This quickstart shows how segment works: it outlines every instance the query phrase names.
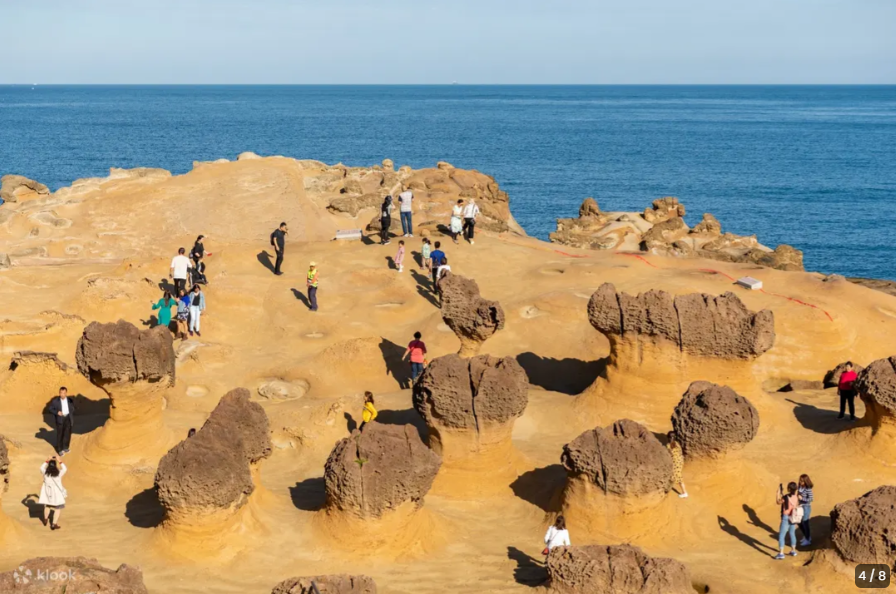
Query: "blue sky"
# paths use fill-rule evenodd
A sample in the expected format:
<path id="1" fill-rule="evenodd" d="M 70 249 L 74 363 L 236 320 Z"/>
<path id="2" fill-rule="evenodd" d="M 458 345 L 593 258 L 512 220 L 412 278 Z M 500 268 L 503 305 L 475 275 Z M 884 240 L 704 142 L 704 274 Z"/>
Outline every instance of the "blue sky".
<path id="1" fill-rule="evenodd" d="M 0 0 L 0 21 L 4 33 L 0 55 L 0 83 L 348 83 L 371 84 L 416 83 L 576 83 L 615 84 L 638 83 L 896 83 L 896 0 L 440 0 L 317 0 Z"/>

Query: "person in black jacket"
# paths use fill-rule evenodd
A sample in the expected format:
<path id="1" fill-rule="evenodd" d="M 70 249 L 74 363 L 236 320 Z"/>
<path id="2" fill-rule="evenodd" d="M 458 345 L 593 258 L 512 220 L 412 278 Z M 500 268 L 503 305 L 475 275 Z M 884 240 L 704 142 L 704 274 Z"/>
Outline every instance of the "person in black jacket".
<path id="1" fill-rule="evenodd" d="M 284 256 L 285 242 L 285 236 L 287 235 L 288 231 L 286 222 L 282 222 L 277 230 L 274 231 L 271 235 L 271 245 L 274 247 L 276 255 L 276 261 L 274 271 L 275 275 L 282 275 L 281 268 Z"/>
<path id="2" fill-rule="evenodd" d="M 59 389 L 59 395 L 53 398 L 50 403 L 48 409 L 53 416 L 56 428 L 56 450 L 58 454 L 62 456 L 69 452 L 75 409 L 74 403 L 72 399 L 68 398 L 66 386 Z"/>

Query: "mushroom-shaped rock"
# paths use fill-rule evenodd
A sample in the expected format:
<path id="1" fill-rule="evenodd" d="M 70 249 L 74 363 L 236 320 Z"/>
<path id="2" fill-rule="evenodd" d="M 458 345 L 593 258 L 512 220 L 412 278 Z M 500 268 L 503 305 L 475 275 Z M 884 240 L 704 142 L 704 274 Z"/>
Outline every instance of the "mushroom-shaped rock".
<path id="1" fill-rule="evenodd" d="M 682 563 L 670 558 L 651 558 L 638 548 L 630 545 L 608 546 L 596 545 L 560 547 L 552 549 L 547 561 L 547 568 L 550 581 L 549 591 L 556 594 L 694 594 L 690 573 Z"/>
<path id="2" fill-rule="evenodd" d="M 253 491 L 252 466 L 271 454 L 272 448 L 268 418 L 260 405 L 251 401 L 248 390 L 239 388 L 226 393 L 200 430 L 192 437 L 183 441 L 168 452 L 160 461 L 155 479 L 159 499 L 166 511 L 166 519 L 175 521 L 191 514 L 205 515 L 222 510 L 235 510 L 242 506 Z"/>
<path id="3" fill-rule="evenodd" d="M 579 210 L 579 218 L 592 217 L 598 217 L 602 215 L 597 202 L 593 197 L 588 197 L 581 203 Z"/>
<path id="4" fill-rule="evenodd" d="M 881 486 L 858 498 L 837 504 L 830 513 L 832 527 L 831 538 L 834 548 L 847 561 L 853 563 L 884 564 L 892 566 L 896 560 L 896 486 Z"/>
<path id="5" fill-rule="evenodd" d="M 43 184 L 20 175 L 11 175 L 4 175 L 0 180 L 0 201 L 13 203 L 37 198 L 50 195 L 49 188 Z"/>
<path id="6" fill-rule="evenodd" d="M 152 382 L 163 381 L 173 385 L 175 378 L 175 357 L 172 334 L 168 329 L 160 326 L 142 331 L 132 324 L 123 320 L 113 323 L 93 322 L 85 329 L 77 347 L 76 360 L 79 371 L 97 385 L 102 386 L 112 383 L 145 381 Z"/>
<path id="7" fill-rule="evenodd" d="M 474 280 L 457 275 L 449 275 L 440 280 L 440 288 L 442 295 L 441 311 L 444 322 L 451 328 L 461 341 L 460 355 L 468 358 L 479 353 L 482 343 L 504 327 L 505 317 L 503 310 L 498 302 L 486 300 L 481 297 L 478 285 Z"/>
<path id="8" fill-rule="evenodd" d="M 896 355 L 888 358 L 877 360 L 873 362 L 859 374 L 855 387 L 866 407 L 866 418 L 878 427 L 885 422 L 893 422 L 896 415 Z"/>
<path id="9" fill-rule="evenodd" d="M 706 381 L 698 381 L 691 384 L 676 407 L 672 417 L 673 428 L 685 454 L 689 457 L 714 456 L 722 454 L 729 450 L 741 448 L 754 438 L 759 429 L 759 415 L 754 406 L 746 399 L 727 386 L 720 386 Z"/>
<path id="10" fill-rule="evenodd" d="M 618 292 L 612 284 L 605 283 L 592 296 L 588 306 L 589 320 L 596 329 L 609 336 L 612 342 L 615 337 L 645 338 L 667 341 L 685 353 L 700 356 L 733 359 L 752 359 L 764 353 L 772 347 L 775 339 L 774 316 L 770 309 L 752 313 L 731 291 L 719 296 L 693 293 L 674 297 L 664 291 L 653 290 L 634 296 Z"/>
<path id="11" fill-rule="evenodd" d="M 328 509 L 333 512 L 345 512 L 361 518 L 378 518 L 410 501 L 420 506 L 425 495 L 430 489 L 441 464 L 441 458 L 423 443 L 416 429 L 410 425 L 388 425 L 374 422 L 366 425 L 363 431 L 356 430 L 348 437 L 337 443 L 325 464 L 325 483 Z"/>
<path id="12" fill-rule="evenodd" d="M 528 402 L 528 377 L 522 368 L 513 357 L 498 358 L 486 355 L 465 359 L 454 353 L 433 360 L 414 385 L 414 406 L 425 420 L 430 431 L 430 443 L 434 450 L 444 457 L 448 435 L 459 433 L 473 437 L 471 444 L 473 450 L 478 451 L 479 447 L 510 438 L 514 421 L 523 414 Z"/>
<path id="13" fill-rule="evenodd" d="M 272 590 L 271 594 L 376 594 L 377 590 L 374 580 L 368 576 L 358 575 L 326 575 L 322 576 L 289 578 L 280 583 Z"/>
<path id="14" fill-rule="evenodd" d="M 679 202 L 678 198 L 674 197 L 665 197 L 654 200 L 651 208 L 644 209 L 643 218 L 648 222 L 656 224 L 677 217 L 684 217 L 686 213 L 684 205 Z"/>
<path id="15" fill-rule="evenodd" d="M 585 478 L 594 483 L 608 493 L 625 496 L 636 496 L 667 493 L 671 487 L 672 473 L 672 459 L 668 451 L 648 429 L 636 422 L 624 418 L 606 427 L 587 431 L 565 446 L 561 460 L 564 466 L 572 476 Z"/>
<path id="16" fill-rule="evenodd" d="M 96 560 L 83 557 L 40 557 L 24 561 L 16 569 L 0 574 L 0 592 L 12 592 L 26 594 L 56 594 L 60 592 L 100 592 L 104 594 L 149 594 L 143 582 L 143 575 L 140 569 L 124 564 L 113 570 L 105 568 Z"/>
<path id="17" fill-rule="evenodd" d="M 846 371 L 848 363 L 853 365 L 853 369 L 858 375 L 865 369 L 860 365 L 849 362 L 844 362 L 839 364 L 825 374 L 823 381 L 824 388 L 835 388 L 839 386 L 840 376 Z"/>

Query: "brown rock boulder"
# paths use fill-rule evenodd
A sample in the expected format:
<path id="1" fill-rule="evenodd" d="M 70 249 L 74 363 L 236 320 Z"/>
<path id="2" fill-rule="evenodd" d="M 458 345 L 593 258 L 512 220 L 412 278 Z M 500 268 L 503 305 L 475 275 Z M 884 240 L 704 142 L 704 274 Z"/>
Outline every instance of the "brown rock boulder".
<path id="1" fill-rule="evenodd" d="M 124 564 L 120 565 L 116 570 L 106 569 L 96 560 L 83 557 L 40 557 L 24 561 L 16 569 L 0 574 L 0 592 L 30 594 L 57 594 L 61 592 L 78 593 L 92 592 L 106 594 L 149 594 L 143 582 L 143 575 L 140 569 Z M 46 576 L 42 580 L 39 575 Z"/>
<path id="2" fill-rule="evenodd" d="M 831 538 L 835 550 L 847 561 L 852 563 L 885 564 L 892 566 L 896 561 L 896 486 L 882 486 L 858 498 L 837 504 L 830 513 L 832 527 Z"/>
<path id="3" fill-rule="evenodd" d="M 325 575 L 323 576 L 290 578 L 280 583 L 272 590 L 271 594 L 317 594 L 311 585 L 317 586 L 317 591 L 321 594 L 377 594 L 376 584 L 372 578 L 361 575 Z"/>
<path id="4" fill-rule="evenodd" d="M 672 462 L 670 453 L 649 430 L 634 421 L 624 419 L 605 427 L 587 431 L 565 446 L 561 459 L 562 464 L 572 476 L 586 478 L 601 487 L 605 492 L 625 496 L 637 496 L 667 493 L 671 487 L 672 473 Z"/>
<path id="5" fill-rule="evenodd" d="M 676 407 L 672 417 L 672 425 L 684 452 L 688 457 L 715 456 L 730 450 L 741 448 L 754 438 L 759 428 L 759 417 L 758 412 L 749 401 L 727 386 L 721 386 L 708 382 L 698 381 L 691 384 Z"/>
<path id="6" fill-rule="evenodd" d="M 720 223 L 715 216 L 709 213 L 705 213 L 700 223 L 697 224 L 691 231 L 692 234 L 704 235 L 714 237 L 720 236 L 722 232 L 722 228 Z"/>
<path id="7" fill-rule="evenodd" d="M 896 355 L 889 358 L 874 361 L 858 375 L 855 387 L 866 408 L 866 419 L 878 425 L 886 418 L 896 417 Z"/>
<path id="8" fill-rule="evenodd" d="M 480 294 L 478 284 L 473 280 L 457 275 L 450 275 L 441 280 L 442 302 L 441 311 L 444 322 L 451 328 L 461 341 L 460 355 L 466 357 L 477 355 L 482 343 L 504 327 L 505 315 L 499 303 L 483 299 Z"/>
<path id="9" fill-rule="evenodd" d="M 272 448 L 268 418 L 260 405 L 250 401 L 249 391 L 239 387 L 224 396 L 199 431 L 170 450 L 160 461 L 155 479 L 159 500 L 169 513 L 197 512 L 240 508 L 254 489 L 250 466 L 271 455 Z"/>
<path id="10" fill-rule="evenodd" d="M 642 235 L 641 246 L 641 250 L 650 250 L 659 247 L 666 246 L 688 235 L 690 230 L 681 217 L 674 217 L 658 223 Z"/>
<path id="11" fill-rule="evenodd" d="M 86 327 L 76 349 L 76 360 L 79 371 L 93 383 L 100 386 L 112 383 L 145 381 L 153 383 L 164 382 L 173 385 L 175 381 L 175 355 L 173 347 L 173 336 L 169 330 L 160 326 L 142 331 L 132 324 L 123 320 L 113 323 L 93 322 Z"/>
<path id="12" fill-rule="evenodd" d="M 804 271 L 803 256 L 803 252 L 791 246 L 782 243 L 771 252 L 758 249 L 751 249 L 741 261 L 755 264 L 784 271 Z"/>
<path id="13" fill-rule="evenodd" d="M 361 518 L 378 518 L 387 512 L 396 509 L 406 502 L 413 502 L 421 507 L 425 495 L 430 489 L 441 464 L 441 458 L 423 443 L 416 429 L 411 425 L 387 425 L 374 422 L 365 426 L 364 431 L 353 431 L 351 436 L 337 443 L 325 464 L 325 480 L 328 510 L 345 512 Z"/>
<path id="14" fill-rule="evenodd" d="M 48 186 L 20 175 L 5 175 L 0 180 L 0 199 L 5 202 L 14 203 L 21 201 L 34 199 L 45 196 L 49 196 L 50 192 Z"/>
<path id="15" fill-rule="evenodd" d="M 579 218 L 594 217 L 600 217 L 602 213 L 596 200 L 592 197 L 588 197 L 581 203 L 579 210 Z"/>
<path id="16" fill-rule="evenodd" d="M 842 374 L 846 369 L 847 361 L 839 364 L 831 370 L 826 373 L 823 380 L 823 388 L 835 388 L 839 386 L 839 381 Z M 865 368 L 860 365 L 852 363 L 854 370 L 857 374 L 861 374 L 864 369 Z"/>
<path id="17" fill-rule="evenodd" d="M 558 594 L 694 594 L 690 573 L 682 563 L 670 558 L 652 558 L 643 553 L 639 548 L 629 545 L 610 546 L 598 545 L 558 547 L 551 550 L 547 563 L 550 592 Z"/>
<path id="18" fill-rule="evenodd" d="M 664 197 L 653 201 L 652 207 L 645 210 L 642 216 L 647 222 L 655 224 L 677 217 L 684 217 L 686 213 L 684 205 L 679 202 L 678 198 L 674 197 Z"/>

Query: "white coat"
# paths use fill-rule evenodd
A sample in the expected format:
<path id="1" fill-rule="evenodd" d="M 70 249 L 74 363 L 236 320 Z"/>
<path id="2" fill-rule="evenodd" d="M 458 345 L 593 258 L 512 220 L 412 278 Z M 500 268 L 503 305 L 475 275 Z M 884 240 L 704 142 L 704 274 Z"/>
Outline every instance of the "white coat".
<path id="1" fill-rule="evenodd" d="M 546 546 L 549 550 L 559 546 L 570 546 L 570 542 L 568 530 L 559 530 L 554 526 L 550 526 L 546 534 L 544 541 Z"/>
<path id="2" fill-rule="evenodd" d="M 46 475 L 47 463 L 41 465 L 41 474 L 43 475 L 44 481 L 40 491 L 38 503 L 55 507 L 64 505 L 68 494 L 62 484 L 61 478 L 68 471 L 64 463 L 60 463 L 59 468 L 59 476 L 53 477 Z"/>

